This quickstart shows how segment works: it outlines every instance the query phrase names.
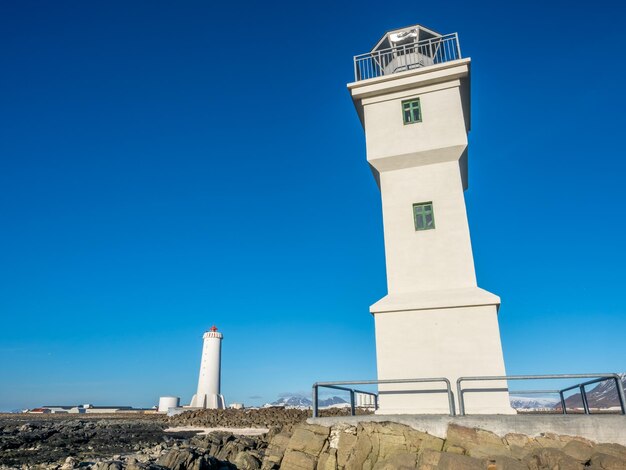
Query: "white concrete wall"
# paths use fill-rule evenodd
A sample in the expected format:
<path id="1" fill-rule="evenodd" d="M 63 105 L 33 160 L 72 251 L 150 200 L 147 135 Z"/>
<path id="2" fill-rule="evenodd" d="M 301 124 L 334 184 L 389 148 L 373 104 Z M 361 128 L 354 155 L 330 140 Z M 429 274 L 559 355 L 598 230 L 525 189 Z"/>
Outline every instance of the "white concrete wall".
<path id="1" fill-rule="evenodd" d="M 453 80 L 444 84 L 432 85 L 425 88 L 392 93 L 363 100 L 367 151 L 367 160 L 380 171 L 403 168 L 408 166 L 407 162 L 413 161 L 417 164 L 425 164 L 440 161 L 458 160 L 467 146 L 467 127 L 465 122 L 460 88 L 461 80 Z M 420 98 L 422 122 L 407 124 L 403 124 L 402 101 L 415 98 Z"/>
<path id="2" fill-rule="evenodd" d="M 457 160 L 424 166 L 384 172 L 380 174 L 388 289 L 389 294 L 408 292 L 475 287 L 476 281 L 469 229 L 459 166 Z M 416 232 L 413 215 L 413 203 L 433 202 L 435 229 Z"/>
<path id="3" fill-rule="evenodd" d="M 370 308 L 375 317 L 378 379 L 397 379 L 445 377 L 454 385 L 459 376 L 486 375 L 505 375 L 497 317 L 499 298 L 477 287 L 469 229 L 463 192 L 467 187 L 467 134 L 470 128 L 469 58 L 348 84 L 366 134 L 367 160 L 373 168 L 381 189 L 388 288 L 388 295 Z M 416 394 L 406 392 L 413 389 L 433 389 L 432 385 L 388 385 L 380 387 L 380 413 L 448 413 L 447 395 L 438 393 Z M 475 413 L 514 413 L 508 402 L 508 392 L 468 393 L 466 402 L 468 410 Z M 415 231 L 413 203 L 433 203 L 435 229 Z M 422 122 L 404 124 L 402 102 L 414 98 L 420 98 Z M 483 388 L 506 387 L 505 383 L 488 382 Z"/>
<path id="4" fill-rule="evenodd" d="M 456 399 L 456 381 L 460 376 L 505 375 L 496 306 L 480 306 L 380 313 L 375 314 L 376 345 L 378 376 L 379 380 L 405 378 L 447 377 L 450 381 Z M 445 414 L 449 413 L 448 398 L 445 393 L 403 393 L 404 390 L 420 390 L 445 389 L 445 384 L 410 384 L 379 386 L 380 413 L 428 413 Z M 507 392 L 465 393 L 465 406 L 468 413 L 515 413 L 510 406 Z M 506 388 L 506 383 L 493 381 L 479 384 L 464 382 L 464 388 Z"/>

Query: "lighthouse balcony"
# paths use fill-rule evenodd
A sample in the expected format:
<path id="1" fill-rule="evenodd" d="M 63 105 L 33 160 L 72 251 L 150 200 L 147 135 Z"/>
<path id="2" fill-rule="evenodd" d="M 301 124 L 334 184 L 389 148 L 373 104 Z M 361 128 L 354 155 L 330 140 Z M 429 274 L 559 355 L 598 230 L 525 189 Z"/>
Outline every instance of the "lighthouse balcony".
<path id="1" fill-rule="evenodd" d="M 432 37 L 412 42 L 405 32 L 406 39 L 400 44 L 396 43 L 391 47 L 382 49 L 378 47 L 368 53 L 354 56 L 354 65 L 355 81 L 365 80 L 448 62 L 462 58 L 457 33 Z"/>

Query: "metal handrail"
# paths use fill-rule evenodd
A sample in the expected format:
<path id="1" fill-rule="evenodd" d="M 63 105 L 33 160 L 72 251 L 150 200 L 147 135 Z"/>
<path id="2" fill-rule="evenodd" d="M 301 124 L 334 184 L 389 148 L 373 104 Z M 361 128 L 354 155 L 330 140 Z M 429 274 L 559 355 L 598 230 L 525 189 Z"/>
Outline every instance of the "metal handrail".
<path id="1" fill-rule="evenodd" d="M 354 56 L 354 67 L 355 81 L 364 80 L 398 72 L 456 60 L 461 58 L 461 51 L 457 32 L 442 36 L 407 44 L 392 47 Z M 389 66 L 394 68 L 388 70 Z"/>
<path id="2" fill-rule="evenodd" d="M 546 393 L 559 393 L 563 414 L 567 414 L 564 393 L 577 388 L 580 390 L 584 410 L 585 414 L 590 414 L 585 388 L 585 386 L 607 380 L 614 380 L 616 385 L 622 415 L 626 415 L 626 400 L 622 383 L 619 375 L 615 373 L 600 373 L 596 374 L 563 374 L 541 375 L 522 375 L 500 376 L 489 376 L 459 377 L 457 380 L 457 391 L 459 403 L 459 415 L 465 416 L 464 392 L 480 391 L 485 392 L 493 389 L 462 389 L 461 384 L 464 381 L 526 380 L 561 379 L 593 378 L 593 380 L 558 390 L 552 390 L 540 391 Z M 540 393 L 538 391 L 515 392 L 518 393 Z"/>
<path id="3" fill-rule="evenodd" d="M 446 377 L 439 377 L 436 378 L 400 379 L 370 380 L 359 381 L 323 382 L 317 382 L 312 385 L 312 403 L 313 401 L 312 415 L 314 418 L 319 416 L 318 395 L 319 387 L 330 388 L 349 391 L 351 400 L 351 416 L 355 416 L 355 393 L 362 393 L 375 396 L 375 409 L 378 409 L 378 395 L 372 392 L 368 392 L 341 386 L 346 385 L 371 385 L 388 384 L 411 383 L 434 383 L 443 382 L 446 386 L 446 390 L 436 390 L 447 393 L 450 416 L 455 416 L 455 407 L 454 398 L 450 382 Z M 419 389 L 418 391 L 412 391 L 412 393 L 420 393 Z"/>

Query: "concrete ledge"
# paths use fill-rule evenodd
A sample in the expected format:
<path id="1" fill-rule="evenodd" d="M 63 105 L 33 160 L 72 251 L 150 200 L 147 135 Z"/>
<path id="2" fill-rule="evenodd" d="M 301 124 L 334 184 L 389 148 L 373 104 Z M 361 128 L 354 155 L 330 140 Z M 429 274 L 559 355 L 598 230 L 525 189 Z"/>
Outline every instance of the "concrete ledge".
<path id="1" fill-rule="evenodd" d="M 567 416 L 559 415 L 489 415 L 454 417 L 442 415 L 363 415 L 361 416 L 309 418 L 306 423 L 329 427 L 340 424 L 347 425 L 355 425 L 361 422 L 393 422 L 403 424 L 420 431 L 445 439 L 448 425 L 452 423 L 461 426 L 472 428 L 477 428 L 490 431 L 502 437 L 509 433 L 520 433 L 533 438 L 543 433 L 552 433 L 569 436 L 579 436 L 598 443 L 615 443 L 626 446 L 626 417 L 622 415 L 571 415 Z"/>
<path id="2" fill-rule="evenodd" d="M 473 288 L 440 290 L 441 291 L 427 291 L 410 293 L 392 294 L 387 295 L 377 302 L 370 306 L 370 313 L 374 314 L 391 312 L 462 307 L 493 305 L 499 308 L 500 300 L 498 296 L 478 287 Z"/>

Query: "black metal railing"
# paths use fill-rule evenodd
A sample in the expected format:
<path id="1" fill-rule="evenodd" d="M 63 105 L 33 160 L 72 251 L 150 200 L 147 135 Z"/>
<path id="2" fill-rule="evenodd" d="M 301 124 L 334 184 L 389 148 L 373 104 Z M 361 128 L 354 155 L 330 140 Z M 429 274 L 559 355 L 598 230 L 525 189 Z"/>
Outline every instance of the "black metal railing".
<path id="1" fill-rule="evenodd" d="M 567 414 L 567 408 L 564 393 L 579 388 L 585 415 L 590 413 L 585 387 L 589 385 L 602 382 L 608 380 L 614 380 L 616 385 L 621 414 L 626 415 L 626 400 L 622 383 L 619 375 L 614 373 L 599 373 L 597 374 L 562 374 L 540 375 L 525 375 L 461 377 L 457 379 L 457 392 L 459 403 L 459 414 L 462 416 L 466 414 L 465 407 L 464 394 L 474 392 L 509 391 L 508 388 L 504 390 L 500 388 L 493 389 L 485 388 L 474 388 L 462 389 L 462 382 L 473 381 L 487 381 L 532 380 L 563 379 L 579 379 L 592 378 L 593 380 L 567 387 L 563 389 L 547 390 L 536 390 L 516 391 L 515 394 L 548 394 L 550 393 L 559 394 L 563 414 Z"/>
<path id="2" fill-rule="evenodd" d="M 585 387 L 608 380 L 613 380 L 616 387 L 620 410 L 622 415 L 626 415 L 626 398 L 620 375 L 613 373 L 599 373 L 595 374 L 565 374 L 531 375 L 485 376 L 474 376 L 458 377 L 456 385 L 460 416 L 466 416 L 465 401 L 465 393 L 510 392 L 507 384 L 505 388 L 463 388 L 463 382 L 527 380 L 593 379 L 588 381 L 560 389 L 528 390 L 520 390 L 513 392 L 520 395 L 533 394 L 558 394 L 560 399 L 563 414 L 568 414 L 566 403 L 565 393 L 576 389 L 580 391 L 584 414 L 589 415 L 591 412 Z M 345 387 L 351 385 L 370 385 L 420 383 L 445 383 L 445 389 L 429 390 L 418 390 L 402 391 L 408 393 L 429 393 L 436 392 L 447 393 L 449 416 L 456 416 L 454 393 L 448 379 L 444 377 L 432 378 L 373 380 L 322 382 L 313 383 L 312 389 L 313 417 L 319 417 L 319 388 L 327 388 L 350 392 L 350 413 L 353 417 L 356 413 L 356 394 L 362 394 L 374 396 L 374 408 L 378 410 L 378 393 Z"/>
<path id="3" fill-rule="evenodd" d="M 319 413 L 319 403 L 318 396 L 320 387 L 342 390 L 350 392 L 350 397 L 351 401 L 350 406 L 351 416 L 356 415 L 355 396 L 356 392 L 375 396 L 375 409 L 378 409 L 378 394 L 346 387 L 343 385 L 368 385 L 391 384 L 422 383 L 445 383 L 445 389 L 435 390 L 435 392 L 447 393 L 449 412 L 450 416 L 455 416 L 455 409 L 454 398 L 450 382 L 447 378 L 439 377 L 437 378 L 397 379 L 385 380 L 344 381 L 342 382 L 316 382 L 312 387 L 313 417 L 318 417 Z M 411 390 L 406 393 L 429 393 L 434 392 L 431 390 Z"/>

